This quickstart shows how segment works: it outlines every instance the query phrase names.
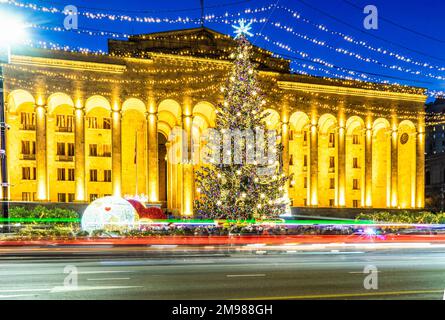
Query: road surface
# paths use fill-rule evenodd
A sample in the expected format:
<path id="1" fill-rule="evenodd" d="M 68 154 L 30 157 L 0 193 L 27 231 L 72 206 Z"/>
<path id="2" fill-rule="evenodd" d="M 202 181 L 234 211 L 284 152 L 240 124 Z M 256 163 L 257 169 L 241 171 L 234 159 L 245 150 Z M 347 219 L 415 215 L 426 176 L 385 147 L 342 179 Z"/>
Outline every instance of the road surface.
<path id="1" fill-rule="evenodd" d="M 400 249 L 396 248 L 377 250 L 332 249 L 275 251 L 261 250 L 243 251 L 224 248 L 204 247 L 116 247 L 64 248 L 59 247 L 43 248 L 0 249 L 0 299 L 194 299 L 437 299 L 443 299 L 445 286 L 445 248 Z M 376 266 L 378 273 L 378 290 L 365 290 L 364 285 L 365 277 L 369 275 L 362 272 L 366 266 Z"/>

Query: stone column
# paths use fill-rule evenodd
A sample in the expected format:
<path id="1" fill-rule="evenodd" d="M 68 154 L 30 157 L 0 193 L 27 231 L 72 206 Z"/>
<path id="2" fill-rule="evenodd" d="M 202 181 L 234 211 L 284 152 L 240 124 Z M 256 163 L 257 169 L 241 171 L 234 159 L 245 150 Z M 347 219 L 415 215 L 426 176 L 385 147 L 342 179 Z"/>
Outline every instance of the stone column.
<path id="1" fill-rule="evenodd" d="M 346 135 L 344 126 L 340 126 L 338 129 L 338 168 L 337 172 L 338 176 L 338 192 L 337 194 L 338 198 L 337 200 L 338 206 L 343 207 L 346 205 L 346 198 L 345 200 L 346 194 Z"/>
<path id="2" fill-rule="evenodd" d="M 46 113 L 46 107 L 38 104 L 35 108 L 36 116 L 36 152 L 37 178 L 36 176 L 37 184 L 37 200 L 44 201 L 48 201 L 48 186 L 47 163 L 47 136 Z"/>
<path id="3" fill-rule="evenodd" d="M 74 112 L 75 120 L 74 119 L 75 125 L 75 200 L 80 202 L 86 201 L 86 194 L 85 171 L 85 112 L 83 108 L 75 108 Z"/>
<path id="4" fill-rule="evenodd" d="M 308 200 L 308 204 L 312 206 L 318 206 L 318 129 L 316 124 L 312 124 L 310 130 L 310 183 L 309 188 L 310 186 L 310 192 Z"/>
<path id="5" fill-rule="evenodd" d="M 416 145 L 416 208 L 424 208 L 424 196 L 425 174 L 424 170 L 425 162 L 425 134 L 424 129 L 422 126 L 417 134 Z"/>
<path id="6" fill-rule="evenodd" d="M 112 190 L 114 196 L 121 196 L 121 184 L 122 172 L 121 168 L 122 164 L 121 151 L 122 153 L 121 136 L 121 120 L 122 116 L 120 110 L 113 110 L 111 114 L 112 118 Z"/>
<path id="7" fill-rule="evenodd" d="M 392 130 L 391 133 L 391 189 L 391 193 L 390 191 L 391 197 L 391 207 L 397 207 L 398 205 L 398 134 L 397 130 Z"/>
<path id="8" fill-rule="evenodd" d="M 159 192 L 158 165 L 158 138 L 157 121 L 158 121 L 156 113 L 147 113 L 147 120 L 148 154 L 148 193 L 150 202 L 159 202 Z"/>
<path id="9" fill-rule="evenodd" d="M 372 140 L 373 136 L 372 129 L 367 128 L 365 132 L 365 160 L 364 162 L 365 166 L 364 170 L 365 170 L 365 193 L 364 205 L 367 207 L 372 207 Z"/>
<path id="10" fill-rule="evenodd" d="M 183 124 L 182 151 L 183 183 L 183 193 L 181 213 L 182 215 L 191 216 L 193 213 L 193 205 L 194 195 L 193 184 L 194 174 L 193 165 L 191 162 L 191 142 L 192 116 L 184 114 L 183 117 Z"/>

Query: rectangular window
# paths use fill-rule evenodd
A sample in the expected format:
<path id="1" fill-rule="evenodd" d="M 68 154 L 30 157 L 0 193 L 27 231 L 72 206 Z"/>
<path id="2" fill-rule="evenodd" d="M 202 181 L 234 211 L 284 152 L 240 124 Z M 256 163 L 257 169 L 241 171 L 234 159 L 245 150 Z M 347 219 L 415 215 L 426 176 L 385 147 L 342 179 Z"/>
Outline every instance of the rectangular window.
<path id="1" fill-rule="evenodd" d="M 353 190 L 359 190 L 359 180 L 357 179 L 353 179 Z"/>
<path id="2" fill-rule="evenodd" d="M 335 146 L 335 133 L 329 133 L 329 146 L 330 148 L 334 148 Z"/>
<path id="3" fill-rule="evenodd" d="M 111 170 L 104 170 L 104 180 L 102 181 L 107 182 L 111 182 Z"/>
<path id="4" fill-rule="evenodd" d="M 289 161 L 289 165 L 293 165 L 293 155 L 290 155 Z"/>
<path id="5" fill-rule="evenodd" d="M 103 118 L 103 129 L 111 129 L 111 118 Z"/>
<path id="6" fill-rule="evenodd" d="M 26 201 L 27 202 L 32 201 L 31 194 L 31 192 L 22 192 L 22 201 Z"/>
<path id="7" fill-rule="evenodd" d="M 67 115 L 66 118 L 66 124 L 67 132 L 73 132 L 74 124 L 74 116 L 72 115 Z"/>
<path id="8" fill-rule="evenodd" d="M 90 194 L 90 202 L 92 202 L 98 198 L 98 194 Z"/>
<path id="9" fill-rule="evenodd" d="M 354 145 L 358 145 L 360 144 L 359 135 L 355 134 L 353 136 L 353 143 Z"/>
<path id="10" fill-rule="evenodd" d="M 68 156 L 73 157 L 75 154 L 74 143 L 67 143 L 67 150 Z"/>
<path id="11" fill-rule="evenodd" d="M 307 206 L 307 199 L 305 197 L 304 202 L 304 206 Z"/>
<path id="12" fill-rule="evenodd" d="M 304 188 L 307 188 L 307 181 L 308 181 L 306 176 L 305 178 L 304 176 Z"/>
<path id="13" fill-rule="evenodd" d="M 75 200 L 75 194 L 73 193 L 68 193 L 68 202 L 74 202 Z"/>
<path id="14" fill-rule="evenodd" d="M 304 157 L 303 161 L 304 159 L 303 163 L 304 161 L 303 166 L 306 167 L 307 167 L 308 162 L 307 159 L 308 159 L 307 155 L 304 155 Z"/>
<path id="15" fill-rule="evenodd" d="M 335 189 L 335 179 L 334 178 L 330 178 L 330 189 Z"/>
<path id="16" fill-rule="evenodd" d="M 359 200 L 353 200 L 353 206 L 354 208 L 358 208 L 359 206 Z"/>
<path id="17" fill-rule="evenodd" d="M 334 199 L 330 199 L 329 201 L 329 205 L 330 207 L 334 207 L 335 205 L 335 200 Z"/>
<path id="18" fill-rule="evenodd" d="M 22 180 L 31 180 L 31 168 L 29 167 L 22 167 Z"/>
<path id="19" fill-rule="evenodd" d="M 75 179 L 75 170 L 72 168 L 67 169 L 68 171 L 68 181 L 74 181 Z"/>
<path id="20" fill-rule="evenodd" d="M 308 131 L 303 131 L 303 145 L 305 146 L 307 145 L 308 137 Z"/>
<path id="21" fill-rule="evenodd" d="M 95 117 L 87 117 L 88 128 L 93 129 L 97 129 L 98 127 L 97 122 L 97 118 Z"/>
<path id="22" fill-rule="evenodd" d="M 293 130 L 290 130 L 289 133 L 289 141 L 293 141 Z"/>
<path id="23" fill-rule="evenodd" d="M 58 168 L 57 171 L 57 180 L 60 181 L 65 181 L 66 179 L 65 172 L 65 168 Z"/>
<path id="24" fill-rule="evenodd" d="M 64 193 L 58 193 L 58 202 L 66 202 L 66 194 Z"/>
<path id="25" fill-rule="evenodd" d="M 97 182 L 97 170 L 95 169 L 91 169 L 90 172 L 90 181 L 95 182 Z"/>
<path id="26" fill-rule="evenodd" d="M 335 157 L 331 156 L 329 162 L 330 160 L 329 164 L 329 168 L 331 169 L 334 169 L 335 167 Z"/>
<path id="27" fill-rule="evenodd" d="M 57 145 L 57 155 L 60 156 L 65 156 L 65 143 L 58 142 Z"/>
<path id="28" fill-rule="evenodd" d="M 35 117 L 35 113 L 27 113 L 23 112 L 20 114 L 21 122 L 21 129 L 26 130 L 35 130 L 35 122 L 36 124 Z"/>
<path id="29" fill-rule="evenodd" d="M 359 158 L 355 157 L 353 159 L 353 168 L 359 168 L 358 163 L 358 159 Z"/>
<path id="30" fill-rule="evenodd" d="M 97 144 L 90 144 L 89 147 L 89 156 L 97 156 Z"/>
<path id="31" fill-rule="evenodd" d="M 103 145 L 102 146 L 102 152 L 103 150 L 102 155 L 104 157 L 111 157 L 111 145 L 109 144 L 105 144 Z"/>

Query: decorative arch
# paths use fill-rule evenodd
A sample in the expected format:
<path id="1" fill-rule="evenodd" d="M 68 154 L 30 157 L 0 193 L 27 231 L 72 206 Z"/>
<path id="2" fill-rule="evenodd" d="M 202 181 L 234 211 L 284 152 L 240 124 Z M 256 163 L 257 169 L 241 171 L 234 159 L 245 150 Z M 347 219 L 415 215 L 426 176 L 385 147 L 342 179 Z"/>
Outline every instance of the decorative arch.
<path id="1" fill-rule="evenodd" d="M 122 108 L 122 112 L 125 113 L 126 111 L 133 110 L 137 111 L 143 114 L 143 116 L 146 112 L 146 105 L 140 99 L 134 98 L 129 98 L 123 103 Z"/>
<path id="2" fill-rule="evenodd" d="M 165 99 L 158 104 L 158 109 L 157 107 L 158 114 L 162 113 L 162 112 L 166 111 L 174 115 L 176 118 L 180 118 L 182 114 L 182 112 L 180 104 L 176 101 L 172 99 Z"/>
<path id="3" fill-rule="evenodd" d="M 373 124 L 373 131 L 374 135 L 380 130 L 382 129 L 389 130 L 391 126 L 388 120 L 383 118 L 379 118 L 375 120 Z"/>
<path id="4" fill-rule="evenodd" d="M 296 132 L 300 132 L 305 129 L 308 124 L 310 124 L 310 120 L 307 114 L 303 112 L 299 111 L 297 111 L 292 114 L 289 120 L 290 125 L 292 130 L 295 130 Z"/>
<path id="5" fill-rule="evenodd" d="M 32 94 L 27 91 L 20 89 L 19 90 L 15 90 L 8 94 L 8 108 L 9 112 L 17 112 L 17 111 L 21 106 L 26 104 L 35 105 L 36 103 L 34 98 Z"/>
<path id="6" fill-rule="evenodd" d="M 194 117 L 199 116 L 204 119 L 209 127 L 215 127 L 216 121 L 216 109 L 213 104 L 210 103 L 206 101 L 204 101 L 197 103 L 193 108 L 193 115 Z"/>
<path id="7" fill-rule="evenodd" d="M 337 120 L 335 116 L 331 114 L 323 114 L 319 119 L 318 123 L 319 125 L 319 131 L 321 134 L 325 134 L 329 132 L 328 131 L 332 129 L 332 127 L 337 125 Z"/>
<path id="8" fill-rule="evenodd" d="M 279 129 L 280 119 L 281 121 L 280 114 L 275 110 L 271 109 L 267 109 L 263 111 L 263 114 L 268 114 L 264 119 L 264 120 L 266 124 L 266 128 L 269 130 L 275 130 Z"/>
<path id="9" fill-rule="evenodd" d="M 365 127 L 365 125 L 363 119 L 357 116 L 351 116 L 346 122 L 346 134 L 349 135 L 353 134 L 353 132 L 357 129 L 364 129 Z"/>
<path id="10" fill-rule="evenodd" d="M 48 98 L 47 102 L 48 112 L 49 114 L 53 114 L 58 106 L 67 106 L 70 108 L 74 108 L 74 103 L 70 96 L 64 93 L 54 93 Z"/>
<path id="11" fill-rule="evenodd" d="M 85 107 L 85 113 L 87 114 L 92 110 L 95 108 L 100 107 L 98 108 L 103 108 L 110 111 L 112 110 L 110 103 L 105 97 L 99 95 L 95 95 L 91 97 L 90 97 L 86 100 Z"/>

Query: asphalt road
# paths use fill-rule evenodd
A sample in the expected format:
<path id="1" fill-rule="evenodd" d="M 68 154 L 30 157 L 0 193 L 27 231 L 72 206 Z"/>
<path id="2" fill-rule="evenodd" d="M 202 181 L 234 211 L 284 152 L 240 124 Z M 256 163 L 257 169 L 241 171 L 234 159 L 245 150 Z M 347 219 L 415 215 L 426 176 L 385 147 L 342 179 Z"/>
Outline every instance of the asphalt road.
<path id="1" fill-rule="evenodd" d="M 225 250 L 179 248 L 151 248 L 143 247 L 111 248 L 26 248 L 27 254 L 0 253 L 0 299 L 191 299 L 437 299 L 443 299 L 445 286 L 445 249 L 397 249 L 349 251 L 336 250 L 272 252 L 254 251 L 250 253 Z M 366 290 L 363 285 L 366 275 L 363 271 L 369 264 L 378 268 L 378 290 Z"/>

